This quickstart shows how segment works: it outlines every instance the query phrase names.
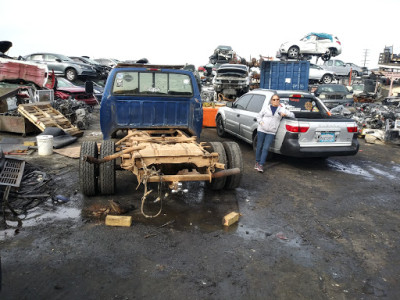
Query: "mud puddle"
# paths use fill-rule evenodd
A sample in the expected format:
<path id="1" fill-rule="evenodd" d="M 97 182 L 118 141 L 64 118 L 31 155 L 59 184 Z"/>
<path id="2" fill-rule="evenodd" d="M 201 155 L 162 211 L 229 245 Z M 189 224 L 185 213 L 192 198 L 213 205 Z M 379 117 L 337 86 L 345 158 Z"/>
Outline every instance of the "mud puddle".
<path id="1" fill-rule="evenodd" d="M 379 177 L 384 178 L 390 180 L 398 180 L 400 173 L 400 167 L 393 164 L 392 166 L 387 166 L 369 161 L 361 161 L 361 164 L 349 163 L 345 163 L 332 159 L 328 159 L 327 162 L 328 167 L 334 170 L 353 175 L 361 176 L 371 181 L 375 180 Z"/>

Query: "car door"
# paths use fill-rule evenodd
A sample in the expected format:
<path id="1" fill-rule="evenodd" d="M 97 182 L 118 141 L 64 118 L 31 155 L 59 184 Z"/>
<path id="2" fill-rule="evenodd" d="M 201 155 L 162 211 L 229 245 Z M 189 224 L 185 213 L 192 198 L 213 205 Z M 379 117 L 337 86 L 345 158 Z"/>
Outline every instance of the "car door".
<path id="1" fill-rule="evenodd" d="M 231 110 L 227 110 L 226 115 L 226 130 L 236 135 L 240 135 L 240 127 L 241 117 L 245 110 L 249 102 L 253 95 L 251 94 L 245 94 L 237 100 L 234 103 Z"/>
<path id="2" fill-rule="evenodd" d="M 310 35 L 302 39 L 301 52 L 304 53 L 309 53 L 311 54 L 316 53 L 316 36 L 314 35 Z"/>
<path id="3" fill-rule="evenodd" d="M 343 61 L 339 60 L 335 60 L 333 64 L 333 71 L 338 75 L 339 75 L 343 76 L 348 74 L 349 73 L 348 70 L 350 68 L 347 68 Z"/>
<path id="4" fill-rule="evenodd" d="M 261 110 L 264 104 L 266 97 L 265 95 L 254 94 L 250 100 L 246 108 L 242 113 L 240 119 L 240 123 L 239 128 L 241 136 L 250 143 L 252 142 L 253 134 L 254 130 L 256 130 L 257 126 L 257 115 Z"/>
<path id="5" fill-rule="evenodd" d="M 48 65 L 49 71 L 54 69 L 54 73 L 57 74 L 64 74 L 64 72 L 65 68 L 63 63 L 57 61 L 58 57 L 56 55 L 50 54 L 46 54 L 45 56 L 44 54 L 44 59 L 47 65 Z"/>

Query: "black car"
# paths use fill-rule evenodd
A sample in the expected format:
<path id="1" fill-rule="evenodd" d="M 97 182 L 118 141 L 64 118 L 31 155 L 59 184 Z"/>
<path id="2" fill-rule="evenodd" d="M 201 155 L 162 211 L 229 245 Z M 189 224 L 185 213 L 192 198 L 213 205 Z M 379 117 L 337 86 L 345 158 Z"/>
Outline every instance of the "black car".
<path id="1" fill-rule="evenodd" d="M 96 71 L 98 75 L 98 79 L 106 79 L 111 69 L 111 67 L 104 65 L 103 65 L 98 62 L 87 57 L 82 57 L 70 56 L 71 59 L 77 62 L 82 63 L 88 64 L 92 66 Z"/>
<path id="2" fill-rule="evenodd" d="M 339 84 L 320 84 L 314 92 L 314 95 L 321 99 L 324 104 L 330 109 L 340 105 L 346 106 L 350 106 L 354 104 L 353 94 L 349 91 L 345 85 Z"/>

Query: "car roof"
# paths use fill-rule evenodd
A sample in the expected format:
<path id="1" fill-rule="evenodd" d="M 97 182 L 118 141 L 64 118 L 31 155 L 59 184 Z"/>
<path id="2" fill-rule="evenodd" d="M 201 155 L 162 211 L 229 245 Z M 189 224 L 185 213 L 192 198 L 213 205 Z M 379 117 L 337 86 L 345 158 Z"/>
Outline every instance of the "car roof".
<path id="1" fill-rule="evenodd" d="M 224 45 L 220 45 L 215 49 L 219 49 L 232 50 L 232 48 L 233 47 Z"/>

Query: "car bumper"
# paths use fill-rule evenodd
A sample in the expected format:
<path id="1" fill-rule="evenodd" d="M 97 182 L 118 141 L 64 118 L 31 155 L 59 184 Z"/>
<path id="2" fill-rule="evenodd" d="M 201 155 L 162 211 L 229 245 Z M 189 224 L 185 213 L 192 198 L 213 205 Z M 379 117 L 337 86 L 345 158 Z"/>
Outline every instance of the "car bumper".
<path id="1" fill-rule="evenodd" d="M 354 136 L 352 142 L 350 146 L 314 147 L 300 147 L 298 140 L 298 133 L 286 133 L 284 140 L 281 147 L 281 154 L 283 155 L 295 157 L 320 157 L 341 156 L 345 156 L 354 155 L 358 152 L 359 148 L 359 144 L 356 133 Z"/>

